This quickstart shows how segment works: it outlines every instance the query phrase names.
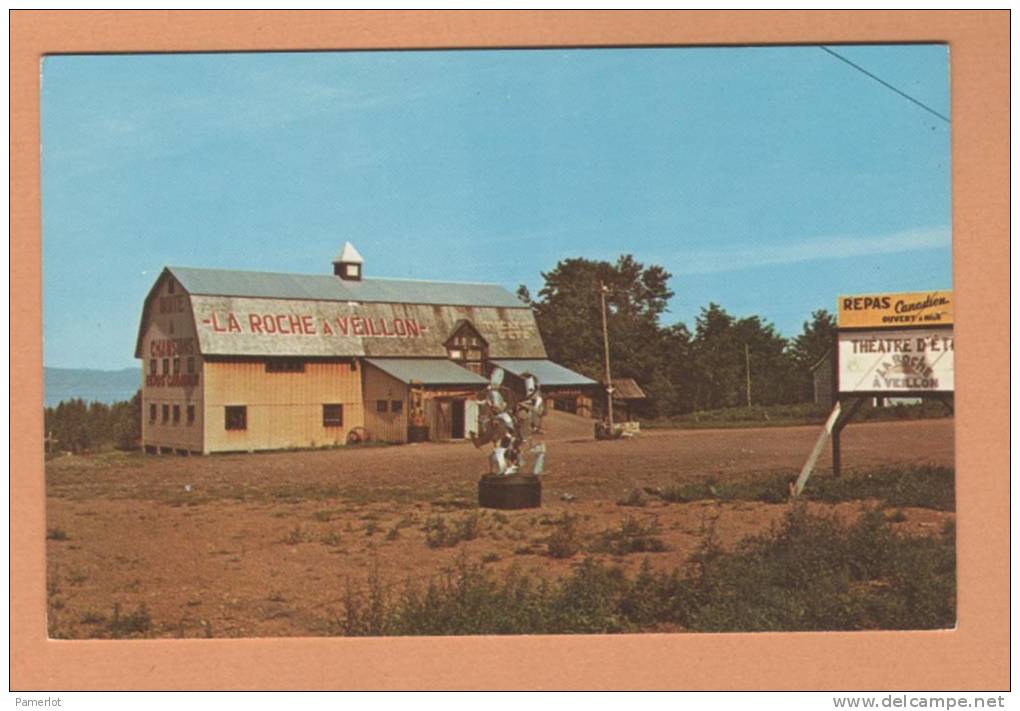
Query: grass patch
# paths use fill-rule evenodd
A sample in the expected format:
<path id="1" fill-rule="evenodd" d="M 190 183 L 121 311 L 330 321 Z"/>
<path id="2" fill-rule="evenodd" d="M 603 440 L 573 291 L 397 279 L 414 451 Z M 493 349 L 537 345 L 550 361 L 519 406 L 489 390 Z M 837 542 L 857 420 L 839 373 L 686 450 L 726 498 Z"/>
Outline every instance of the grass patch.
<path id="1" fill-rule="evenodd" d="M 643 507 L 647 506 L 648 500 L 642 489 L 632 489 L 626 497 L 617 501 L 617 505 L 621 506 L 638 507 Z"/>
<path id="2" fill-rule="evenodd" d="M 667 546 L 657 535 L 659 531 L 658 521 L 653 520 L 647 523 L 643 523 L 633 517 L 628 517 L 616 528 L 606 530 L 601 532 L 591 547 L 591 552 L 598 553 L 607 553 L 615 555 L 624 555 L 643 552 L 662 552 L 668 550 Z"/>
<path id="3" fill-rule="evenodd" d="M 934 629 L 951 627 L 955 620 L 955 554 L 952 528 L 935 537 L 911 537 L 894 532 L 878 510 L 866 512 L 851 526 L 833 518 L 814 515 L 801 505 L 793 506 L 783 522 L 767 534 L 748 538 L 730 553 L 719 548 L 710 530 L 687 568 L 666 573 L 655 572 L 646 559 L 637 575 L 629 578 L 621 568 L 585 558 L 569 577 L 554 582 L 513 569 L 499 579 L 462 555 L 455 565 L 423 587 L 407 583 L 402 590 L 389 589 L 374 572 L 364 594 L 348 589 L 343 612 L 333 620 L 333 632 L 345 635 L 420 635 L 610 633 L 653 629 L 703 631 Z"/>
<path id="4" fill-rule="evenodd" d="M 480 516 L 477 511 L 466 514 L 459 518 L 450 519 L 442 515 L 434 515 L 429 517 L 424 524 L 423 529 L 426 535 L 426 543 L 431 548 L 453 547 L 462 542 L 476 539 L 480 532 Z"/>
<path id="5" fill-rule="evenodd" d="M 582 548 L 582 543 L 578 529 L 578 516 L 565 513 L 560 518 L 551 522 L 555 527 L 546 542 L 547 553 L 551 558 L 562 559 L 569 558 L 580 552 Z"/>
<path id="6" fill-rule="evenodd" d="M 145 603 L 141 604 L 134 612 L 122 615 L 119 602 L 113 606 L 113 613 L 106 625 L 107 632 L 113 637 L 124 637 L 147 632 L 151 626 L 151 619 Z"/>
<path id="7" fill-rule="evenodd" d="M 689 429 L 791 426 L 814 424 L 822 424 L 831 410 L 811 403 L 724 408 L 694 412 L 677 416 L 641 421 L 642 428 L 674 428 Z M 854 422 L 909 420 L 946 418 L 952 416 L 942 403 L 934 400 L 927 400 L 917 404 L 901 404 L 885 407 L 872 407 L 869 402 L 856 413 Z"/>
<path id="8" fill-rule="evenodd" d="M 925 465 L 921 466 L 891 467 L 848 472 L 839 478 L 817 474 L 810 479 L 802 494 L 805 499 L 832 503 L 862 500 L 877 500 L 887 507 L 917 507 L 948 511 L 955 511 L 955 470 L 951 467 Z M 646 492 L 668 502 L 684 503 L 706 500 L 731 501 L 756 501 L 768 503 L 781 503 L 789 500 L 791 484 L 795 481 L 795 474 L 773 473 L 722 480 L 707 478 L 698 481 L 678 483 L 659 489 L 647 488 Z"/>
<path id="9" fill-rule="evenodd" d="M 47 528 L 47 534 L 46 536 L 47 540 L 65 541 L 70 539 L 69 533 L 58 527 Z"/>

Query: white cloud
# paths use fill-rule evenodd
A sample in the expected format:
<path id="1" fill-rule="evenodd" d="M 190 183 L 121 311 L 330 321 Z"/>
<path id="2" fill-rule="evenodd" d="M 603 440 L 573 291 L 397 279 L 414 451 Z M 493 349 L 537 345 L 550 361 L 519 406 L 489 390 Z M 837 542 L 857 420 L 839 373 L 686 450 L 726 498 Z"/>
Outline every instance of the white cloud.
<path id="1" fill-rule="evenodd" d="M 687 250 L 671 259 L 671 270 L 679 275 L 716 273 L 756 267 L 812 261 L 867 257 L 877 255 L 943 248 L 951 246 L 951 230 L 948 226 L 914 229 L 890 234 L 853 237 L 822 237 L 779 244 L 698 248 Z"/>

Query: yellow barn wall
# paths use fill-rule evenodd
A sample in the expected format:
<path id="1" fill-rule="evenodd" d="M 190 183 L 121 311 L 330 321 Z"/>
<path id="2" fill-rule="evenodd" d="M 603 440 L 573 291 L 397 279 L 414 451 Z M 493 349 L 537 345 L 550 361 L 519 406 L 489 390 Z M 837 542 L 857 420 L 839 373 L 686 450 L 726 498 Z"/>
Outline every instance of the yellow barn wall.
<path id="1" fill-rule="evenodd" d="M 408 433 L 408 414 L 407 388 L 405 384 L 371 365 L 366 365 L 364 369 L 365 426 L 369 440 L 386 442 L 406 442 Z M 403 402 L 402 411 L 396 414 L 390 412 L 391 404 L 395 399 Z M 380 400 L 387 400 L 387 413 L 378 412 L 377 403 Z"/>
<path id="2" fill-rule="evenodd" d="M 306 362 L 304 372 L 266 372 L 265 361 L 237 362 L 208 361 L 204 364 L 205 432 L 204 452 L 237 451 L 327 446 L 346 443 L 349 430 L 364 425 L 360 373 L 348 362 Z M 247 407 L 247 426 L 245 430 L 227 430 L 225 426 L 225 407 L 234 405 Z M 343 404 L 343 425 L 338 427 L 323 427 L 323 404 Z"/>
<path id="3" fill-rule="evenodd" d="M 172 277 L 166 276 L 158 286 L 152 300 L 147 304 L 141 354 L 142 358 L 142 447 L 159 451 L 184 450 L 191 452 L 201 452 L 203 448 L 202 359 L 199 353 L 196 330 L 188 297 L 179 284 L 172 284 Z M 188 376 L 188 361 L 192 359 L 197 383 L 184 386 L 168 384 L 174 375 L 176 357 L 180 375 Z M 189 424 L 187 418 L 188 405 L 195 407 L 195 421 Z M 180 418 L 176 425 L 173 419 L 173 406 L 179 407 Z M 156 418 L 150 418 L 150 405 L 156 405 Z M 163 405 L 168 406 L 169 417 L 163 420 Z M 168 343 L 175 344 L 176 351 L 166 349 Z M 164 358 L 170 373 L 164 373 Z"/>

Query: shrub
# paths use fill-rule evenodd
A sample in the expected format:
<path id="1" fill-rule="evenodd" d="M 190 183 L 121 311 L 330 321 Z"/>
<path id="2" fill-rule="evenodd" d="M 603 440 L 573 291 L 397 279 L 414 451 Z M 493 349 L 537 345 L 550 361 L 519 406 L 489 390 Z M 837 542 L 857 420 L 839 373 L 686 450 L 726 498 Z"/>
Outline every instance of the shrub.
<path id="1" fill-rule="evenodd" d="M 582 547 L 577 523 L 578 517 L 565 512 L 561 518 L 552 522 L 555 528 L 546 540 L 547 552 L 550 557 L 561 559 L 570 558 L 579 552 Z"/>
<path id="2" fill-rule="evenodd" d="M 512 569 L 501 581 L 462 555 L 455 566 L 423 588 L 408 583 L 399 597 L 390 595 L 374 572 L 365 595 L 354 594 L 350 586 L 335 626 L 340 634 L 415 635 L 579 633 L 625 632 L 660 627 L 701 631 L 932 629 L 951 627 L 955 620 L 955 571 L 954 528 L 948 525 L 938 538 L 909 537 L 892 531 L 880 510 L 865 511 L 852 526 L 832 518 L 811 514 L 799 503 L 767 534 L 747 538 L 731 553 L 719 548 L 711 521 L 704 528 L 702 544 L 685 572 L 656 573 L 646 558 L 633 580 L 620 569 L 586 557 L 568 577 L 554 583 Z M 625 521 L 620 530 L 635 529 Z"/>
<path id="3" fill-rule="evenodd" d="M 119 602 L 113 606 L 112 616 L 107 623 L 107 630 L 112 637 L 121 637 L 143 633 L 149 630 L 151 625 L 151 619 L 145 603 L 141 604 L 134 612 L 126 615 L 121 614 Z"/>
<path id="4" fill-rule="evenodd" d="M 433 548 L 446 547 L 452 547 L 461 542 L 473 540 L 478 537 L 480 529 L 480 517 L 478 512 L 471 512 L 458 519 L 449 521 L 443 515 L 435 515 L 426 520 L 423 529 L 426 534 L 426 542 L 428 546 Z"/>
<path id="5" fill-rule="evenodd" d="M 656 535 L 659 531 L 658 522 L 654 520 L 645 524 L 632 517 L 627 517 L 616 529 L 607 529 L 600 534 L 591 548 L 593 552 L 621 555 L 642 552 L 662 552 L 668 550 L 666 544 Z"/>

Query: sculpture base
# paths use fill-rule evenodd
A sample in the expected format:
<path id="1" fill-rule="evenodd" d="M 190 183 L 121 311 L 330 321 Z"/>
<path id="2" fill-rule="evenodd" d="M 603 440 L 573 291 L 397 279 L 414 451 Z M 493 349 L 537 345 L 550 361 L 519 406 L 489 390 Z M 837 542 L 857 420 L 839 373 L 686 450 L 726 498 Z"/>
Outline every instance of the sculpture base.
<path id="1" fill-rule="evenodd" d="M 541 507 L 541 495 L 542 485 L 539 477 L 531 474 L 516 474 L 509 476 L 484 475 L 479 481 L 478 488 L 478 501 L 480 507 L 493 509 L 510 510 L 533 508 Z"/>

